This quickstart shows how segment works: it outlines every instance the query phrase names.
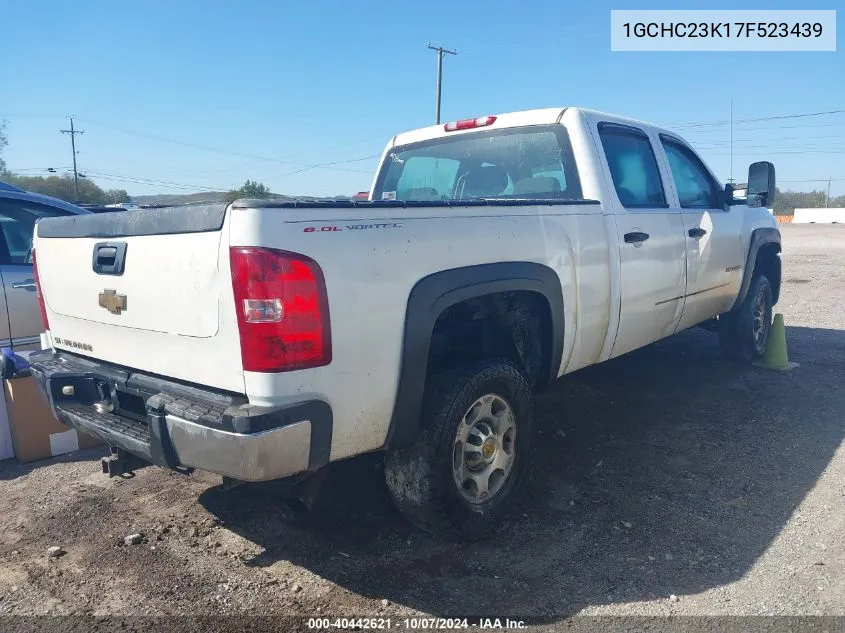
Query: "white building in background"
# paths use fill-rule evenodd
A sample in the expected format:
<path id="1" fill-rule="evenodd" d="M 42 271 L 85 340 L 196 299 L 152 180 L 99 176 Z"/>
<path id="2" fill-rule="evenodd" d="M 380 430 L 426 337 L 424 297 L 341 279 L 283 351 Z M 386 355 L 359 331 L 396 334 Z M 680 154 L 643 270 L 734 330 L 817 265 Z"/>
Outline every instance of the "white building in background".
<path id="1" fill-rule="evenodd" d="M 120 208 L 128 210 L 135 210 L 141 208 L 137 204 L 133 203 L 118 203 L 114 204 L 109 204 L 105 207 L 116 208 Z"/>
<path id="2" fill-rule="evenodd" d="M 845 224 L 845 208 L 795 208 L 792 224 L 805 223 Z"/>

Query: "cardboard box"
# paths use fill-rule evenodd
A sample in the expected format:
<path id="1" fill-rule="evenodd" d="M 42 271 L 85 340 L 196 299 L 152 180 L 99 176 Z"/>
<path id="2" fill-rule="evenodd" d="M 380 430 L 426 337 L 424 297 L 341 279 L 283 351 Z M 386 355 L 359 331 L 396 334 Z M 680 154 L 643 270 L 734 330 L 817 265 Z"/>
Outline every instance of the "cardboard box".
<path id="1" fill-rule="evenodd" d="M 45 398 L 41 393 L 33 376 L 3 380 L 9 423 L 15 455 L 20 462 L 29 462 L 99 445 L 100 441 L 80 433 L 57 420 Z"/>
<path id="2" fill-rule="evenodd" d="M 0 392 L 0 461 L 14 457 L 14 452 L 5 401 L 5 395 L 4 390 Z"/>

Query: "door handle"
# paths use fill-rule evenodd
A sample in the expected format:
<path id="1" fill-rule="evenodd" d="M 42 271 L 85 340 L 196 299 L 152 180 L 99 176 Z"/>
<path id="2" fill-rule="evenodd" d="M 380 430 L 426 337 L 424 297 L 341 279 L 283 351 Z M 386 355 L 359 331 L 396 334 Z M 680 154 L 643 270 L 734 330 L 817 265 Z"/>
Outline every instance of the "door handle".
<path id="1" fill-rule="evenodd" d="M 690 238 L 699 239 L 703 237 L 703 236 L 707 234 L 707 230 L 699 227 L 695 227 L 688 230 L 688 234 Z"/>
<path id="2" fill-rule="evenodd" d="M 19 282 L 12 282 L 12 289 L 19 289 L 36 290 L 36 284 L 34 279 L 30 279 Z"/>
<path id="3" fill-rule="evenodd" d="M 650 237 L 648 233 L 640 232 L 631 232 L 624 234 L 624 243 L 636 244 L 641 243 L 645 241 Z"/>

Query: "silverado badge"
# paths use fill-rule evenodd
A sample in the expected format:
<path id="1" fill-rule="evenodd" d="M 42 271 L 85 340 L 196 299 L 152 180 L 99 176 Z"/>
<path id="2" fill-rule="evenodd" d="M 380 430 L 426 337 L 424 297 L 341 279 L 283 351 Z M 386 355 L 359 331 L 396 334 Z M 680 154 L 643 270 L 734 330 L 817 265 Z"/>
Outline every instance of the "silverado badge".
<path id="1" fill-rule="evenodd" d="M 104 289 L 104 291 L 99 294 L 99 306 L 103 307 L 113 314 L 119 315 L 122 311 L 127 309 L 127 295 L 117 294 L 115 290 L 111 289 Z"/>

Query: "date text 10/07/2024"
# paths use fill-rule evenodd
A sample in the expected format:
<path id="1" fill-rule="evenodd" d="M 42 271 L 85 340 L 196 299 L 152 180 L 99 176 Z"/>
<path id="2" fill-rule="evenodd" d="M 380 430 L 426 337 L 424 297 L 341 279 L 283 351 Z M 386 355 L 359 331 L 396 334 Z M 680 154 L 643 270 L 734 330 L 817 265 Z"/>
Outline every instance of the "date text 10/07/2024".
<path id="1" fill-rule="evenodd" d="M 823 35 L 823 25 L 819 23 L 748 22 L 673 22 L 627 22 L 622 25 L 625 30 L 625 37 L 648 38 L 754 38 L 817 38 Z"/>
<path id="2" fill-rule="evenodd" d="M 395 629 L 414 630 L 465 630 L 469 629 L 490 630 L 517 630 L 526 628 L 526 621 L 507 618 L 480 618 L 476 619 L 462 618 L 434 618 L 418 617 L 397 619 L 376 617 L 377 618 L 327 618 L 309 618 L 306 623 L 308 629 L 317 630 L 385 630 Z"/>

